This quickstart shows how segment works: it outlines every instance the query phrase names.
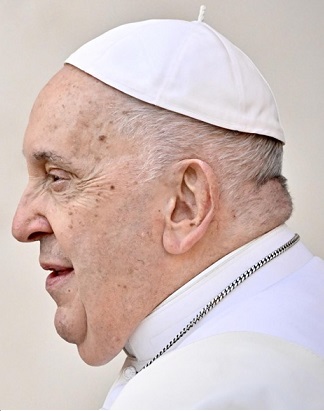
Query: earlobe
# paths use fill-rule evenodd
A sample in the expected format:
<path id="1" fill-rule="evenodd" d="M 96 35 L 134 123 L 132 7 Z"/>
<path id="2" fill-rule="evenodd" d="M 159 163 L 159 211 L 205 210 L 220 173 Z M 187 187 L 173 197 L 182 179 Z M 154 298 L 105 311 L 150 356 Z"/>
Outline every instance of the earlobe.
<path id="1" fill-rule="evenodd" d="M 174 191 L 166 206 L 165 218 L 166 218 L 163 236 L 163 244 L 166 251 L 172 254 L 181 254 L 190 250 L 206 233 L 214 217 L 216 206 L 216 197 L 217 186 L 215 173 L 207 163 L 197 159 L 190 159 L 181 161 L 174 176 Z"/>

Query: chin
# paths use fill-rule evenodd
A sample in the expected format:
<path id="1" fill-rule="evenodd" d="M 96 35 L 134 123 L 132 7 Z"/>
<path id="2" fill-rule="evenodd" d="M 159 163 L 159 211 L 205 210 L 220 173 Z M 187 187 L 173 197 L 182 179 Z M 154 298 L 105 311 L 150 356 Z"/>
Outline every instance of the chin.
<path id="1" fill-rule="evenodd" d="M 85 339 L 86 333 L 86 326 L 82 323 L 77 326 L 77 323 L 70 320 L 65 314 L 63 310 L 58 309 L 55 316 L 54 323 L 57 332 L 60 337 L 69 343 L 75 344 L 79 344 Z"/>
<path id="2" fill-rule="evenodd" d="M 68 342 L 76 345 L 81 359 L 87 364 L 91 366 L 101 366 L 107 364 L 119 354 L 123 347 L 123 342 L 120 338 L 106 339 L 100 338 L 95 334 L 90 332 L 87 324 L 85 316 L 76 317 L 75 315 L 71 316 L 69 312 L 62 308 L 59 308 L 56 313 L 55 318 L 55 327 L 61 338 Z"/>
<path id="3" fill-rule="evenodd" d="M 121 350 L 118 352 L 114 354 L 101 353 L 99 352 L 95 349 L 86 349 L 83 344 L 77 346 L 79 354 L 81 358 L 87 365 L 92 366 L 102 366 L 108 363 L 112 360 L 118 355 Z"/>

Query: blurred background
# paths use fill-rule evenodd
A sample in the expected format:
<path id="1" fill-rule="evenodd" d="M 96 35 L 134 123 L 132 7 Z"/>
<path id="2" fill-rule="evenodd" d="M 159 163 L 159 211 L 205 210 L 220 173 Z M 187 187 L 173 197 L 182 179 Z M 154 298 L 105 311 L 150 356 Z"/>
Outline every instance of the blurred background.
<path id="1" fill-rule="evenodd" d="M 66 343 L 57 336 L 52 322 L 56 306 L 44 290 L 45 274 L 38 266 L 38 244 L 18 244 L 10 235 L 11 222 L 16 206 L 27 180 L 25 165 L 21 150 L 24 131 L 32 104 L 39 91 L 54 73 L 60 69 L 65 59 L 82 44 L 109 29 L 124 23 L 155 18 L 176 18 L 196 21 L 202 1 L 188 0 L 0 0 L 0 97 L 1 120 L 0 125 L 0 231 L 2 282 L 0 289 L 0 409 L 99 409 L 123 361 L 123 353 L 107 366 L 95 368 L 85 365 L 78 356 L 76 348 Z M 324 96 L 324 44 L 324 0 L 206 0 L 202 2 L 207 6 L 205 21 L 245 51 L 259 68 L 269 83 L 276 97 L 286 138 L 284 169 L 295 205 L 295 211 L 288 225 L 299 233 L 312 252 L 324 258 L 323 240 L 324 224 L 323 208 L 324 202 L 323 178 L 324 172 L 323 100 Z"/>

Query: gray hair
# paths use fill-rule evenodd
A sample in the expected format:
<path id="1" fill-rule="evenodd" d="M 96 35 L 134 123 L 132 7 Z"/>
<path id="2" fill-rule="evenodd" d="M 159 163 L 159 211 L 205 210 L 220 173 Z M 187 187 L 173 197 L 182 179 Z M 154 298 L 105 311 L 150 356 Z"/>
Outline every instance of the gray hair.
<path id="1" fill-rule="evenodd" d="M 143 181 L 149 181 L 158 177 L 173 163 L 187 158 L 198 158 L 208 163 L 218 174 L 222 183 L 222 192 L 231 200 L 237 201 L 243 193 L 241 189 L 245 182 L 252 182 L 258 187 L 270 180 L 277 179 L 283 188 L 287 196 L 289 196 L 286 185 L 286 180 L 281 174 L 282 166 L 283 146 L 281 142 L 269 137 L 229 130 L 214 126 L 170 111 L 145 103 L 116 91 L 119 95 L 117 101 L 119 102 L 112 111 L 112 119 L 118 132 L 129 138 L 140 141 L 141 147 L 141 156 L 138 160 L 138 171 Z"/>

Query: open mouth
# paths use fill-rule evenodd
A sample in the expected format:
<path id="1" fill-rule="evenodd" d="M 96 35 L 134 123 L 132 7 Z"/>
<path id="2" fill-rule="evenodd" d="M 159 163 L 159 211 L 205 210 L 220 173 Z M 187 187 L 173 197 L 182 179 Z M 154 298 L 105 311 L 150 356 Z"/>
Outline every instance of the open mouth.
<path id="1" fill-rule="evenodd" d="M 68 269 L 57 270 L 53 270 L 50 275 L 51 276 L 55 277 L 63 275 L 66 275 L 71 273 L 72 270 L 73 272 L 73 268 L 66 268 Z"/>
<path id="2" fill-rule="evenodd" d="M 57 286 L 63 282 L 67 281 L 72 274 L 74 270 L 73 271 L 73 267 L 70 268 L 54 269 L 48 276 L 46 280 L 46 289 L 53 288 L 51 287 Z"/>

